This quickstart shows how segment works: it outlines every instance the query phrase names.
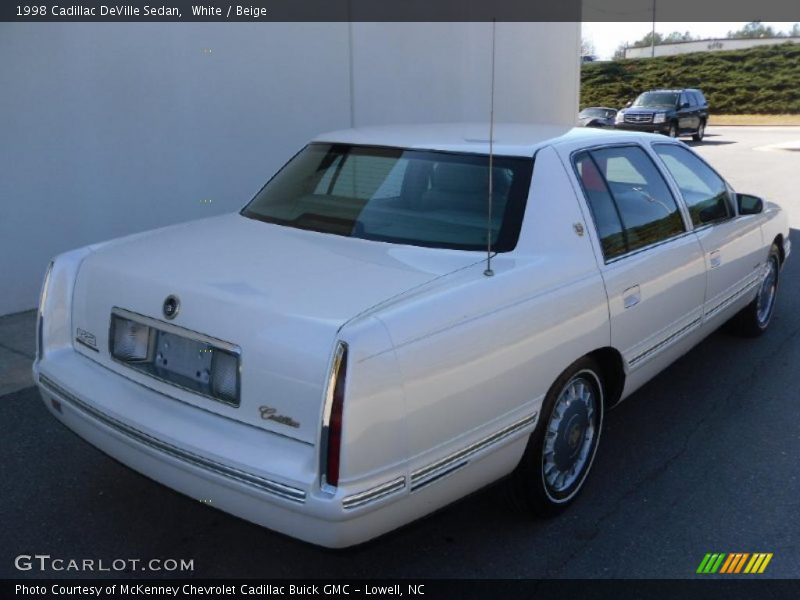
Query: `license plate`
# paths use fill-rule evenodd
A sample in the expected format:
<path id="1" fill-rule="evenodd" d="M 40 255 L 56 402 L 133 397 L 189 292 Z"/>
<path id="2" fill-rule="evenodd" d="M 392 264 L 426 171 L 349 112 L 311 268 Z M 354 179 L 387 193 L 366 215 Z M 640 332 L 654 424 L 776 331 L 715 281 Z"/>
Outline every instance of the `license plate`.
<path id="1" fill-rule="evenodd" d="M 111 355 L 114 360 L 157 379 L 233 406 L 239 407 L 240 365 L 240 349 L 228 343 L 121 309 L 116 308 L 112 311 L 110 334 Z"/>
<path id="2" fill-rule="evenodd" d="M 202 385 L 208 385 L 211 377 L 211 365 L 213 354 L 213 346 L 196 340 L 186 338 L 175 334 L 156 330 L 157 335 L 153 360 L 153 368 L 158 372 L 180 376 Z"/>

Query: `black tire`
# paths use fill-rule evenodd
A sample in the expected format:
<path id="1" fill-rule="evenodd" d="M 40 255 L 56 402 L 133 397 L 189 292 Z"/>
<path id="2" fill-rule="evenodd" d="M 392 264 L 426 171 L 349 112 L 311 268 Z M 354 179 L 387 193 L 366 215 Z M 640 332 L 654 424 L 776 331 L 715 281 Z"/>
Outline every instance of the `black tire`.
<path id="1" fill-rule="evenodd" d="M 704 136 L 705 128 L 706 124 L 705 121 L 701 121 L 697 132 L 692 136 L 693 140 L 699 142 L 703 140 Z"/>
<path id="2" fill-rule="evenodd" d="M 768 270 L 765 274 L 759 285 L 757 296 L 754 300 L 734 317 L 735 328 L 738 333 L 747 337 L 758 337 L 766 331 L 770 323 L 774 310 L 775 302 L 779 286 L 780 272 L 780 253 L 778 248 L 774 243 L 770 250 L 767 261 Z M 771 294 L 768 289 L 765 285 L 771 287 Z M 774 275 L 770 282 L 770 274 Z M 769 304 L 765 305 L 766 300 Z"/>
<path id="3" fill-rule="evenodd" d="M 595 457 L 602 430 L 604 407 L 604 385 L 601 371 L 597 363 L 589 357 L 584 357 L 574 363 L 561 374 L 550 388 L 543 402 L 539 422 L 530 437 L 524 455 L 512 477 L 511 485 L 515 503 L 527 511 L 542 516 L 556 516 L 574 501 L 586 480 Z M 570 404 L 559 416 L 563 426 L 558 427 L 559 434 L 548 436 L 548 429 L 554 416 L 555 405 L 564 406 L 559 400 L 574 383 L 580 383 L 591 389 L 595 411 L 582 414 L 583 402 L 578 402 L 579 398 L 574 397 Z M 581 467 L 567 476 L 575 478 L 562 488 L 548 481 L 547 466 L 551 467 L 550 474 L 559 473 L 556 463 L 562 459 L 577 461 L 583 460 Z M 545 459 L 545 446 L 551 446 L 551 450 Z M 591 442 L 587 442 L 591 422 Z M 573 410 L 572 403 L 577 406 Z M 565 477 L 564 485 L 569 477 Z"/>
<path id="4" fill-rule="evenodd" d="M 677 124 L 675 121 L 671 122 L 667 133 L 668 137 L 673 138 L 678 138 L 679 136 L 679 132 Z"/>

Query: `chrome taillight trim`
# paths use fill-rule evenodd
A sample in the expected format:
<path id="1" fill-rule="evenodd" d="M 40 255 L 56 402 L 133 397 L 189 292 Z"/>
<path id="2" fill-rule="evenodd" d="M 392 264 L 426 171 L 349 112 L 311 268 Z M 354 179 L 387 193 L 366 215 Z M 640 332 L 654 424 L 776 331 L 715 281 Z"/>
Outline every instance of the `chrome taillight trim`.
<path id="1" fill-rule="evenodd" d="M 533 413 L 490 435 L 443 458 L 412 472 L 411 477 L 411 492 L 415 491 L 468 464 L 470 458 L 477 453 L 536 422 L 538 413 Z"/>
<path id="2" fill-rule="evenodd" d="M 327 483 L 327 465 L 329 438 L 329 432 L 334 395 L 338 377 L 343 359 L 347 350 L 347 344 L 341 340 L 336 343 L 329 370 L 328 377 L 325 389 L 320 438 L 320 451 L 319 458 L 320 480 L 320 487 L 322 491 L 331 494 L 335 493 L 336 487 Z"/>
<path id="3" fill-rule="evenodd" d="M 38 360 L 42 358 L 44 354 L 43 341 L 43 331 L 44 323 L 43 319 L 44 313 L 52 271 L 54 266 L 54 262 L 52 259 L 48 265 L 45 275 L 40 293 L 37 324 L 36 339 L 37 346 L 36 349 L 36 359 Z"/>
<path id="4" fill-rule="evenodd" d="M 69 405 L 106 426 L 131 439 L 193 466 L 241 483 L 285 500 L 302 504 L 306 499 L 305 491 L 231 467 L 182 449 L 158 439 L 112 417 L 83 401 L 43 374 L 39 378 L 39 384 L 52 394 L 58 396 L 59 400 Z"/>
<path id="5" fill-rule="evenodd" d="M 381 499 L 405 488 L 406 478 L 402 476 L 364 491 L 344 498 L 341 504 L 345 510 L 349 510 L 363 506 Z"/>

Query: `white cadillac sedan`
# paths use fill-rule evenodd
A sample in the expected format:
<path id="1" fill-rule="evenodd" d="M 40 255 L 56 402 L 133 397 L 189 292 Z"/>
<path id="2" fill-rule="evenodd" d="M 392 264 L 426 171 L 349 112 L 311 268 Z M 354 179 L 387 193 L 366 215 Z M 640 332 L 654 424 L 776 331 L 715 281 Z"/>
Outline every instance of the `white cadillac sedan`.
<path id="1" fill-rule="evenodd" d="M 748 335 L 761 334 L 770 324 L 782 265 L 791 251 L 786 215 L 776 205 L 733 191 L 723 178 L 683 143 L 656 135 L 536 126 L 496 125 L 491 161 L 486 126 L 437 125 L 360 129 L 324 134 L 294 156 L 241 212 L 173 226 L 63 253 L 50 264 L 41 295 L 35 377 L 49 412 L 84 439 L 133 469 L 205 503 L 288 535 L 331 548 L 354 545 L 403 525 L 509 474 L 521 501 L 538 513 L 556 513 L 576 498 L 593 464 L 607 411 L 729 319 Z"/>

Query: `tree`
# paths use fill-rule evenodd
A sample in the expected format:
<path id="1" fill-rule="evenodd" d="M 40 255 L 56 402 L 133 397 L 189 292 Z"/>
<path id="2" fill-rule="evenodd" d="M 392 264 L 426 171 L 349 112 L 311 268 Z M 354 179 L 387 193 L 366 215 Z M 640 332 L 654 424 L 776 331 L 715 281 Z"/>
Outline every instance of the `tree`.
<path id="1" fill-rule="evenodd" d="M 591 56 L 595 55 L 595 47 L 592 41 L 583 37 L 581 40 L 581 47 L 580 51 L 582 56 Z"/>
<path id="2" fill-rule="evenodd" d="M 789 32 L 788 35 L 792 37 L 800 37 L 800 23 L 795 23 L 792 28 Z"/>
<path id="3" fill-rule="evenodd" d="M 641 39 L 634 42 L 629 46 L 634 47 L 648 47 L 653 45 L 653 40 L 655 40 L 655 45 L 660 45 L 663 41 L 663 37 L 661 33 L 655 32 L 649 32 Z"/>
<path id="4" fill-rule="evenodd" d="M 696 38 L 688 31 L 683 32 L 683 33 L 675 31 L 666 36 L 663 40 L 664 43 L 668 43 L 681 42 L 691 41 Z"/>
<path id="5" fill-rule="evenodd" d="M 728 31 L 727 38 L 740 39 L 767 38 L 780 36 L 781 34 L 776 35 L 776 33 L 771 26 L 766 26 L 760 21 L 755 21 L 746 24 L 742 29 L 735 31 Z"/>
<path id="6" fill-rule="evenodd" d="M 689 32 L 680 32 L 674 31 L 665 36 L 657 32 L 648 32 L 643 38 L 632 43 L 630 47 L 650 47 L 653 43 L 653 39 L 655 39 L 655 45 L 678 42 L 691 41 L 697 39 Z"/>
<path id="7" fill-rule="evenodd" d="M 622 43 L 618 45 L 618 46 L 613 55 L 613 60 L 620 60 L 625 58 L 625 52 L 627 47 L 627 43 Z"/>

